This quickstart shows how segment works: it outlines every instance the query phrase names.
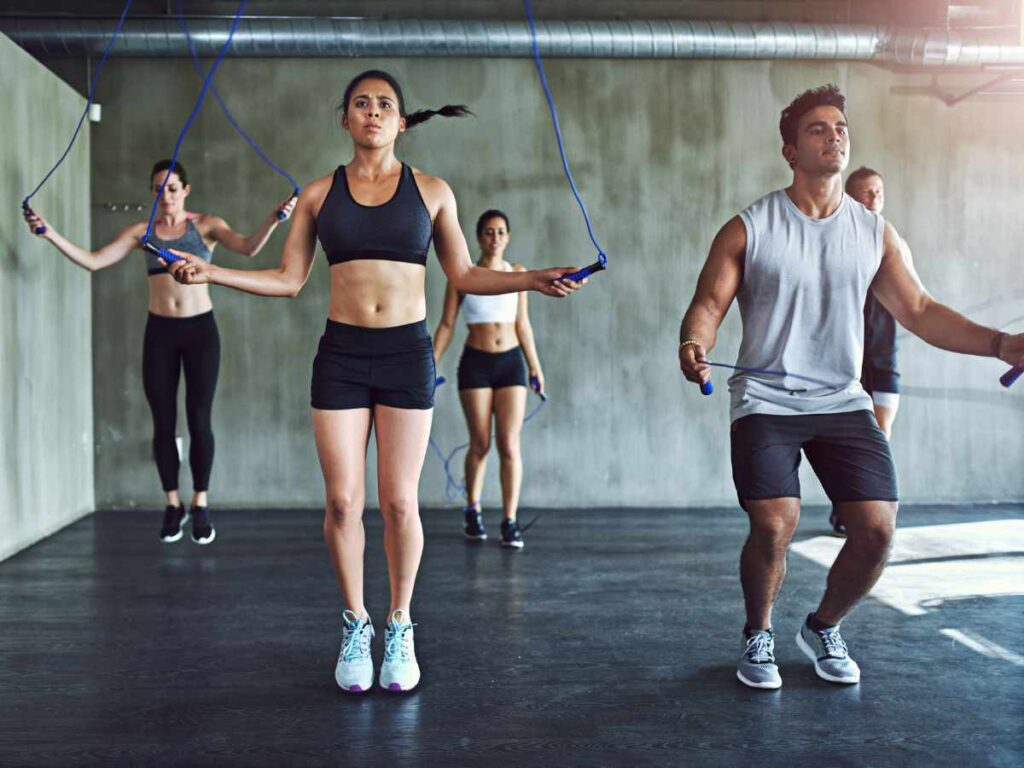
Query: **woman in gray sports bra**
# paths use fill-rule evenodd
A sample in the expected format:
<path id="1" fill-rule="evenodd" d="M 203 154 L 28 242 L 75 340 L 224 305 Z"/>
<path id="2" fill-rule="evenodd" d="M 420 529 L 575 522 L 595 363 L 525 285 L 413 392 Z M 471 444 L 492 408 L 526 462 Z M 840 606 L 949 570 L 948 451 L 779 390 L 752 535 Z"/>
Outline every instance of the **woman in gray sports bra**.
<path id="1" fill-rule="evenodd" d="M 434 382 L 432 342 L 425 323 L 427 250 L 431 241 L 448 281 L 462 293 L 497 294 L 536 290 L 551 296 L 567 296 L 578 284 L 561 279 L 575 268 L 503 272 L 474 266 L 459 223 L 454 195 L 445 181 L 412 168 L 395 157 L 395 144 L 400 133 L 436 115 L 457 116 L 467 112 L 463 106 L 406 113 L 401 88 L 390 74 L 376 70 L 360 73 L 348 83 L 338 113 L 355 146 L 353 160 L 303 187 L 279 267 L 265 270 L 229 270 L 191 255 L 169 265 L 176 279 L 187 284 L 214 283 L 265 296 L 295 297 L 310 276 L 318 239 L 327 255 L 331 282 L 327 324 L 314 362 L 311 392 L 314 432 L 326 490 L 324 535 L 343 599 L 342 644 L 335 668 L 335 681 L 346 692 L 366 692 L 375 681 L 370 641 L 375 633 L 364 604 L 363 573 L 366 451 L 372 428 L 377 442 L 377 483 L 391 591 L 379 680 L 384 689 L 404 692 L 415 688 L 421 678 L 414 648 L 410 606 L 423 546 L 417 491 L 430 433 Z"/>
<path id="2" fill-rule="evenodd" d="M 144 338 L 143 361 L 143 381 L 153 420 L 153 454 L 167 502 L 160 534 L 162 542 L 181 540 L 186 522 L 192 518 L 192 539 L 201 545 L 212 542 L 216 534 L 209 519 L 207 493 L 214 452 L 214 437 L 211 425 L 211 410 L 219 370 L 220 343 L 208 287 L 188 288 L 178 284 L 152 254 L 143 250 L 149 279 L 149 313 Z M 220 216 L 186 212 L 185 201 L 191 191 L 184 168 L 165 159 L 154 165 L 149 179 L 154 196 L 169 173 L 150 240 L 159 246 L 187 252 L 209 263 L 216 244 L 251 257 L 258 253 L 280 221 L 278 211 L 288 218 L 296 204 L 292 198 L 278 205 L 251 236 L 239 235 Z M 126 227 L 112 242 L 91 251 L 67 240 L 35 212 L 25 216 L 31 229 L 50 242 L 73 263 L 92 272 L 114 265 L 136 249 L 148 226 L 145 220 Z M 178 382 L 183 367 L 186 381 L 186 408 L 190 439 L 189 455 L 194 491 L 190 513 L 181 503 L 178 488 L 179 459 L 175 435 Z"/>

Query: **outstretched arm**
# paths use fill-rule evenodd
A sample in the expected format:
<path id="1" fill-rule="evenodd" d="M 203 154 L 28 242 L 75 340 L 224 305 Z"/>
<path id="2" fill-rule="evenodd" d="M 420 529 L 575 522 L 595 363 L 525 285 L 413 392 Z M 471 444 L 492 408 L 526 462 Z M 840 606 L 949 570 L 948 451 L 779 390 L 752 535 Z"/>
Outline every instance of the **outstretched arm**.
<path id="1" fill-rule="evenodd" d="M 216 216 L 208 216 L 209 226 L 208 235 L 227 249 L 251 258 L 258 254 L 278 225 L 291 216 L 296 207 L 297 198 L 289 197 L 275 208 L 264 220 L 260 226 L 253 234 L 246 236 L 234 231 L 223 218 Z"/>
<path id="2" fill-rule="evenodd" d="M 434 222 L 434 233 L 435 247 L 442 267 L 450 283 L 458 292 L 482 295 L 490 295 L 533 290 L 555 297 L 564 297 L 576 290 L 586 281 L 579 283 L 562 279 L 562 276 L 577 271 L 580 267 L 563 267 L 521 272 L 503 272 L 479 267 L 473 264 L 458 219 L 455 197 L 446 183 L 438 179 L 436 183 L 441 197 L 441 203 Z"/>
<path id="3" fill-rule="evenodd" d="M 139 245 L 139 238 L 145 230 L 145 225 L 141 222 L 131 225 L 118 234 L 115 239 L 95 251 L 84 248 L 66 239 L 35 211 L 24 211 L 24 217 L 33 233 L 42 228 L 46 230 L 36 236 L 53 244 L 64 256 L 77 265 L 90 271 L 96 271 L 110 266 L 118 262 Z"/>
<path id="4" fill-rule="evenodd" d="M 1024 364 L 1024 334 L 1010 335 L 975 323 L 934 299 L 926 290 L 913 267 L 907 247 L 894 227 L 888 221 L 885 228 L 882 261 L 871 287 L 875 295 L 885 308 L 908 330 L 932 345 L 942 349 L 969 355 L 996 357 L 1011 365 Z"/>
<path id="5" fill-rule="evenodd" d="M 246 292 L 265 296 L 292 297 L 297 295 L 309 277 L 315 254 L 316 229 L 313 211 L 314 201 L 318 199 L 317 184 L 313 183 L 304 189 L 296 204 L 293 222 L 284 246 L 279 267 L 273 269 L 255 270 L 243 270 L 231 269 L 208 263 L 194 256 L 174 251 L 181 259 L 166 266 L 178 282 L 185 284 L 208 283 L 227 286 Z"/>
<path id="6" fill-rule="evenodd" d="M 711 369 L 706 363 L 706 356 L 716 343 L 718 330 L 741 285 L 747 240 L 745 227 L 740 217 L 734 217 L 722 227 L 714 239 L 707 259 L 699 277 L 694 295 L 681 323 L 679 355 L 680 367 L 686 379 L 702 385 L 710 379 Z"/>

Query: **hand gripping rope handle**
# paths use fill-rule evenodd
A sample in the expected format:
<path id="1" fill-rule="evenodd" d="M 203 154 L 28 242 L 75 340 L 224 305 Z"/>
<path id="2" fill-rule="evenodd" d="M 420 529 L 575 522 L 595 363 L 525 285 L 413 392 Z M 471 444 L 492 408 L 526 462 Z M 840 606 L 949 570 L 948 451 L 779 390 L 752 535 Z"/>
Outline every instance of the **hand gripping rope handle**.
<path id="1" fill-rule="evenodd" d="M 29 205 L 27 197 L 22 203 L 22 208 L 25 213 L 32 216 L 36 215 L 32 208 Z M 45 234 L 46 230 L 45 226 L 41 225 L 33 228 L 33 232 L 37 235 Z"/>
<path id="2" fill-rule="evenodd" d="M 140 246 L 147 251 L 161 258 L 168 263 L 179 261 L 180 258 L 167 249 L 157 246 L 150 242 L 146 236 L 140 238 Z"/>
<path id="3" fill-rule="evenodd" d="M 999 381 L 1002 386 L 1008 388 L 1014 384 L 1024 373 L 1024 366 L 1015 366 L 1000 377 Z"/>
<path id="4" fill-rule="evenodd" d="M 283 221 L 287 218 L 287 214 L 284 213 L 284 211 L 279 210 L 276 212 L 276 216 L 279 221 Z M 294 187 L 292 198 L 297 198 L 302 190 L 298 187 Z"/>
<path id="5" fill-rule="evenodd" d="M 595 273 L 606 269 L 607 261 L 607 257 L 604 253 L 600 253 L 599 260 L 590 265 L 585 267 L 578 271 L 570 274 L 563 275 L 561 279 L 566 279 L 578 282 L 586 278 Z"/>
<path id="6" fill-rule="evenodd" d="M 544 403 L 548 401 L 548 395 L 541 391 L 541 380 L 534 376 L 529 376 L 529 388 L 535 391 Z"/>

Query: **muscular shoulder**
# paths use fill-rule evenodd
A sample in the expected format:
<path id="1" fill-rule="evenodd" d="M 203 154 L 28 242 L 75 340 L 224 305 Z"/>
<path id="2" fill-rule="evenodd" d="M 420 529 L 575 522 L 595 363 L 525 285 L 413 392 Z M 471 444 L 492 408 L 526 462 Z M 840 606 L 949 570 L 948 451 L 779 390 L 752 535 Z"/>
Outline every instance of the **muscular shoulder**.
<path id="1" fill-rule="evenodd" d="M 314 216 L 318 215 L 319 211 L 327 196 L 333 184 L 335 176 L 334 172 L 311 181 L 304 185 L 300 193 L 297 203 L 297 208 L 306 207 Z"/>
<path id="2" fill-rule="evenodd" d="M 438 177 L 426 174 L 413 167 L 413 175 L 425 203 L 432 213 L 437 211 L 442 205 L 454 199 L 454 194 L 447 182 Z"/>
<path id="3" fill-rule="evenodd" d="M 189 218 L 201 236 L 205 236 L 225 226 L 226 222 L 222 217 L 207 213 L 194 212 L 189 214 Z"/>
<path id="4" fill-rule="evenodd" d="M 741 216 L 737 215 L 728 220 L 721 228 L 715 238 L 715 245 L 725 249 L 731 253 L 744 253 L 747 243 L 747 228 Z"/>

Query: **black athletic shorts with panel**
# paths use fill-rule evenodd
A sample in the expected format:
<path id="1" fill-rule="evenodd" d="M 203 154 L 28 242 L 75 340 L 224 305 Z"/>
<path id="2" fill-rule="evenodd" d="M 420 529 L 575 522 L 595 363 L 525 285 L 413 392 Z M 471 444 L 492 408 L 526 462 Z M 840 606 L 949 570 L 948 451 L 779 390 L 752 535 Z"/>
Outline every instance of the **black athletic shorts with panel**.
<path id="1" fill-rule="evenodd" d="M 772 415 L 754 414 L 737 419 L 731 426 L 731 446 L 733 477 L 740 502 L 788 497 L 800 499 L 801 491 L 798 472 L 802 453 L 806 456 L 832 504 L 856 501 L 898 501 L 898 489 L 896 472 L 890 446 L 871 411 L 861 409 L 843 413 L 800 415 Z"/>

